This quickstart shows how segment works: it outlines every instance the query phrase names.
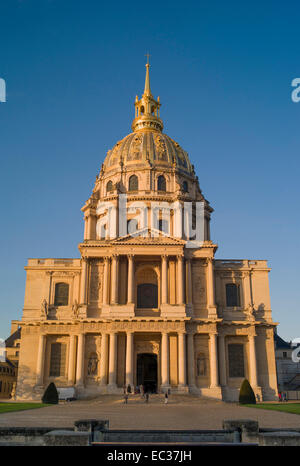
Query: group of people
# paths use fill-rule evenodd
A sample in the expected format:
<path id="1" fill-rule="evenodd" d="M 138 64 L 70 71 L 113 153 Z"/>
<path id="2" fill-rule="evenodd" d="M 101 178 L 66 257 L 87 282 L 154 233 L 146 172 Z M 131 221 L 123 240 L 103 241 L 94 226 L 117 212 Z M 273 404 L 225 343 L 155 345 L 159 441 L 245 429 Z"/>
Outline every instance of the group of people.
<path id="1" fill-rule="evenodd" d="M 149 392 L 147 389 L 145 392 L 145 387 L 141 384 L 140 386 L 135 387 L 134 394 L 140 394 L 141 396 L 145 401 L 145 403 L 149 403 Z M 125 384 L 123 388 L 124 400 L 124 404 L 128 403 L 129 394 L 133 393 L 132 392 L 132 389 L 130 385 L 126 386 Z M 168 404 L 169 395 L 171 390 L 167 390 L 169 391 L 165 393 L 164 400 L 164 404 Z"/>
<path id="2" fill-rule="evenodd" d="M 287 396 L 286 392 L 278 392 L 278 397 L 280 402 L 285 402 L 289 400 L 287 400 Z"/>

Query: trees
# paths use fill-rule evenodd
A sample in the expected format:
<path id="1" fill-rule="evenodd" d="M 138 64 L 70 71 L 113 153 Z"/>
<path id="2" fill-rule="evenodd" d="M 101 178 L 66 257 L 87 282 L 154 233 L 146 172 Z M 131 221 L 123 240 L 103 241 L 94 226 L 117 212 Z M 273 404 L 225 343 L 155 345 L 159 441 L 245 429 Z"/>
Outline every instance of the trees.
<path id="1" fill-rule="evenodd" d="M 43 395 L 42 400 L 43 403 L 52 404 L 58 404 L 58 399 L 59 401 L 58 393 L 55 385 L 52 381 L 48 386 Z"/>
<path id="2" fill-rule="evenodd" d="M 239 396 L 239 403 L 242 404 L 256 404 L 256 398 L 252 388 L 248 380 L 246 379 L 245 378 L 241 386 Z"/>

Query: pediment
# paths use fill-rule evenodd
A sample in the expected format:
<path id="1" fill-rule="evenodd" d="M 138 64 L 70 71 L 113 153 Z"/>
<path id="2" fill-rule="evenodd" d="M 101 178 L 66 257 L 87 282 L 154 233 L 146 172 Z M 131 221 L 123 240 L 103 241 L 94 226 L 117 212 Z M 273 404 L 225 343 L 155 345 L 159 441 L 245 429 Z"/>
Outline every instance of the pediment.
<path id="1" fill-rule="evenodd" d="M 179 238 L 176 238 L 165 233 L 159 230 L 151 228 L 143 228 L 145 229 L 138 230 L 134 233 L 121 237 L 111 241 L 111 244 L 119 244 L 117 245 L 126 244 L 138 244 L 142 245 L 147 244 L 159 244 L 183 246 L 185 245 L 186 241 Z"/>

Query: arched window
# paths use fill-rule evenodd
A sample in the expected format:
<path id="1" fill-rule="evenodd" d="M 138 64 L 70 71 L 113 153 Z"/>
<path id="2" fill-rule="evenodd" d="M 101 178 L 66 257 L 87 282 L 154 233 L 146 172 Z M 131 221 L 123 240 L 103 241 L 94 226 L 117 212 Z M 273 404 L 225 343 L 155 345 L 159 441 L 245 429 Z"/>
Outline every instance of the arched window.
<path id="1" fill-rule="evenodd" d="M 186 181 L 184 181 L 182 187 L 183 185 L 183 190 L 184 192 L 188 192 L 189 191 L 188 186 L 188 182 Z"/>
<path id="2" fill-rule="evenodd" d="M 66 306 L 68 305 L 69 291 L 69 285 L 66 283 L 56 283 L 55 286 L 55 294 L 54 305 L 57 306 Z"/>
<path id="3" fill-rule="evenodd" d="M 127 234 L 131 234 L 135 233 L 138 229 L 138 221 L 135 219 L 131 219 L 127 220 Z"/>
<path id="4" fill-rule="evenodd" d="M 226 306 L 229 307 L 239 307 L 240 305 L 240 297 L 239 286 L 233 283 L 228 283 L 230 284 L 226 284 Z"/>
<path id="5" fill-rule="evenodd" d="M 159 219 L 159 231 L 161 231 L 167 234 L 169 234 L 169 224 L 168 220 L 163 219 Z"/>
<path id="6" fill-rule="evenodd" d="M 108 182 L 106 186 L 106 189 L 107 193 L 113 191 L 113 184 L 111 180 L 109 181 Z"/>
<path id="7" fill-rule="evenodd" d="M 137 191 L 138 189 L 138 177 L 136 175 L 132 175 L 129 179 L 129 183 L 128 190 L 131 191 Z"/>
<path id="8" fill-rule="evenodd" d="M 158 191 L 166 191 L 166 180 L 164 176 L 162 175 L 160 175 L 157 180 L 157 187 Z"/>

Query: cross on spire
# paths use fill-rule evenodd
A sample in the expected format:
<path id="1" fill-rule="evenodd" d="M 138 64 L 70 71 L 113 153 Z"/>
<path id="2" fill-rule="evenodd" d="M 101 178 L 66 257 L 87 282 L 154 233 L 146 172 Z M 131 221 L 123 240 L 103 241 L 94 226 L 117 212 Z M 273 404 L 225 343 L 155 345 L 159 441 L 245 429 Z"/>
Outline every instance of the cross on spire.
<path id="1" fill-rule="evenodd" d="M 147 65 L 149 65 L 149 58 L 151 55 L 147 52 L 148 53 L 144 55 L 147 57 Z"/>

